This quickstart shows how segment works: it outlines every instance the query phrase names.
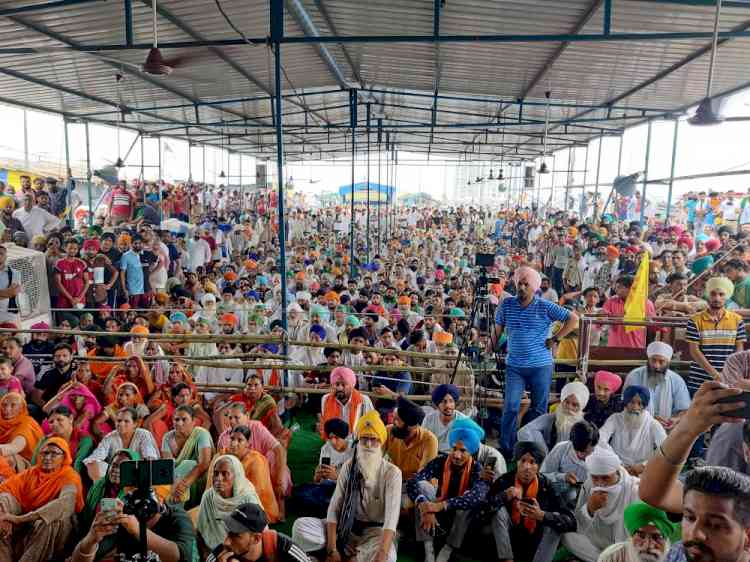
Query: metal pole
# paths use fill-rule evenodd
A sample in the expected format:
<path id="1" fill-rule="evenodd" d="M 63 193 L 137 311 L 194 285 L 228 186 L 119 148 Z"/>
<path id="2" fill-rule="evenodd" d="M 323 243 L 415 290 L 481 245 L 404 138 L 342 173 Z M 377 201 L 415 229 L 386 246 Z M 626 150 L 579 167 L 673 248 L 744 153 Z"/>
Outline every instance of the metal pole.
<path id="1" fill-rule="evenodd" d="M 144 167 L 145 150 L 144 152 L 144 136 L 143 132 L 141 132 L 140 137 L 141 159 L 141 160 L 140 178 L 142 182 L 145 178 Z"/>
<path id="2" fill-rule="evenodd" d="M 159 207 L 159 213 L 160 223 L 163 219 L 162 208 L 162 191 L 161 187 L 160 182 L 162 178 L 162 147 L 161 136 L 157 137 L 158 157 L 158 171 L 157 184 Z"/>
<path id="3" fill-rule="evenodd" d="M 189 141 L 188 143 L 188 178 L 187 178 L 189 182 L 192 182 L 192 147 Z"/>
<path id="4" fill-rule="evenodd" d="M 366 114 L 367 124 L 366 128 L 367 138 L 367 195 L 366 218 L 367 221 L 366 226 L 366 263 L 370 263 L 370 183 L 370 119 L 371 105 L 368 103 L 366 107 Z"/>
<path id="5" fill-rule="evenodd" d="M 598 207 L 599 185 L 600 178 L 601 160 L 603 140 L 603 135 L 600 135 L 599 140 L 597 163 L 596 178 L 595 189 L 593 203 L 593 222 L 596 223 L 598 219 Z"/>
<path id="6" fill-rule="evenodd" d="M 648 122 L 647 136 L 645 160 L 643 180 L 642 186 L 641 203 L 640 217 L 639 221 L 642 226 L 644 221 L 646 202 L 646 196 L 648 172 L 650 157 L 650 152 L 652 133 L 652 122 L 650 119 Z"/>
<path id="7" fill-rule="evenodd" d="M 355 225 L 355 206 L 354 202 L 355 192 L 355 167 L 356 145 L 355 128 L 352 128 L 351 151 L 351 182 L 350 205 L 350 272 L 349 279 L 355 279 L 354 258 L 355 237 L 354 233 Z"/>
<path id="8" fill-rule="evenodd" d="M 382 152 L 380 142 L 378 144 L 378 196 L 377 219 L 378 230 L 377 233 L 377 240 L 378 254 L 382 253 L 381 236 L 382 227 L 381 222 L 382 191 L 381 170 L 381 160 Z M 386 195 L 387 197 L 387 190 Z"/>
<path id="9" fill-rule="evenodd" d="M 669 184 L 665 220 L 665 224 L 669 224 L 669 220 L 671 209 L 672 197 L 674 180 L 676 165 L 677 148 L 678 144 L 679 120 L 674 120 L 673 146 L 672 149 L 671 164 Z"/>
<path id="10" fill-rule="evenodd" d="M 589 149 L 590 143 L 587 143 L 585 153 L 584 171 L 583 180 L 581 199 L 580 207 L 581 221 L 585 221 L 586 201 L 586 181 L 587 177 L 588 163 Z"/>
<path id="11" fill-rule="evenodd" d="M 64 124 L 64 133 L 65 151 L 66 165 L 67 187 L 67 205 L 68 217 L 67 221 L 69 226 L 73 226 L 72 192 L 75 184 L 72 176 L 72 172 L 70 164 L 69 134 L 68 129 L 68 122 L 66 118 L 63 118 Z"/>
<path id="12" fill-rule="evenodd" d="M 271 33 L 274 40 L 275 85 L 274 96 L 275 94 L 276 133 L 277 166 L 278 188 L 278 232 L 280 259 L 279 269 L 281 278 L 281 317 L 282 327 L 285 333 L 288 327 L 287 316 L 287 293 L 286 232 L 284 190 L 283 177 L 284 155 L 282 119 L 283 111 L 283 105 L 281 79 L 281 55 L 280 40 L 283 35 L 283 2 L 279 0 L 272 0 L 271 5 Z M 288 346 L 285 338 L 282 351 L 286 355 L 288 351 Z M 288 373 L 285 369 L 284 376 L 284 383 L 287 384 Z"/>
<path id="13" fill-rule="evenodd" d="M 550 193 L 548 201 L 549 201 L 548 206 L 548 210 L 550 206 L 551 207 L 554 195 L 555 181 L 556 175 L 555 171 L 556 167 L 556 153 L 553 153 L 552 171 L 551 180 Z"/>
<path id="14" fill-rule="evenodd" d="M 93 219 L 94 213 L 92 195 L 91 176 L 92 178 L 90 156 L 90 147 L 89 124 L 87 121 L 85 124 L 86 157 L 87 167 L 87 179 L 88 201 L 88 210 L 89 208 L 88 218 L 89 226 L 93 226 Z"/>
<path id="15" fill-rule="evenodd" d="M 24 166 L 27 171 L 30 167 L 29 156 L 28 129 L 27 112 L 26 108 L 23 111 L 23 118 L 24 140 Z"/>

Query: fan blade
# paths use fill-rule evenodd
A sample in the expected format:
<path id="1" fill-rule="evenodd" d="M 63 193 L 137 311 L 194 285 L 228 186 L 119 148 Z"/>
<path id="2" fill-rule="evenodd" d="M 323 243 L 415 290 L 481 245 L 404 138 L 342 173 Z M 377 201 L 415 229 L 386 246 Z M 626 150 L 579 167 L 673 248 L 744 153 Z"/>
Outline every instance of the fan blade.
<path id="1" fill-rule="evenodd" d="M 217 84 L 218 82 L 216 79 L 208 77 L 197 72 L 190 71 L 182 69 L 174 69 L 169 75 L 170 77 L 188 80 L 198 83 L 213 84 Z"/>

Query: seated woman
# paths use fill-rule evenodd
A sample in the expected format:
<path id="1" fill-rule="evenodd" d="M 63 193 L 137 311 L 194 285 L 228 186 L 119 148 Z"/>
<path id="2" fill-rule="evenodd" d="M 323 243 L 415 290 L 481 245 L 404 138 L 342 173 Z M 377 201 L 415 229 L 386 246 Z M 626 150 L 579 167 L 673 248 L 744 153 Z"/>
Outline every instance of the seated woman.
<path id="1" fill-rule="evenodd" d="M 99 415 L 95 418 L 92 428 L 92 432 L 97 438 L 101 438 L 114 429 L 116 420 L 117 412 L 124 408 L 131 408 L 135 410 L 139 426 L 141 421 L 150 414 L 148 408 L 143 402 L 143 398 L 137 386 L 131 382 L 126 382 L 118 387 L 115 400 L 103 409 Z"/>
<path id="2" fill-rule="evenodd" d="M 81 475 L 84 469 L 83 460 L 94 450 L 94 442 L 92 437 L 75 426 L 74 415 L 67 406 L 59 405 L 50 412 L 45 422 L 47 435 L 41 439 L 32 456 L 31 463 L 35 465 L 39 453 L 45 444 L 53 437 L 60 437 L 68 443 L 73 459 L 73 468 Z"/>
<path id="3" fill-rule="evenodd" d="M 115 397 L 114 389 L 119 389 L 124 382 L 129 382 L 135 384 L 141 396 L 144 400 L 148 399 L 155 390 L 155 386 L 150 373 L 144 362 L 140 357 L 134 356 L 130 356 L 120 368 L 115 369 L 108 375 L 104 385 L 104 394 L 108 401 L 113 401 Z"/>
<path id="4" fill-rule="evenodd" d="M 109 465 L 106 475 L 95 482 L 89 491 L 85 501 L 85 506 L 79 518 L 79 525 L 81 529 L 89 529 L 93 520 L 100 508 L 100 503 L 103 498 L 115 498 L 122 499 L 126 492 L 125 488 L 120 485 L 120 464 L 125 461 L 140 460 L 141 458 L 138 453 L 130 449 L 123 449 L 116 451 Z"/>
<path id="5" fill-rule="evenodd" d="M 91 422 L 101 413 L 102 408 L 99 402 L 93 393 L 83 384 L 79 382 L 75 379 L 63 385 L 55 396 L 44 405 L 43 410 L 48 415 L 60 406 L 66 407 L 70 412 L 73 417 L 73 424 L 75 428 L 83 434 L 91 434 Z M 49 424 L 46 419 L 42 425 L 42 429 L 49 434 Z"/>
<path id="6" fill-rule="evenodd" d="M 127 448 L 139 453 L 143 459 L 155 460 L 159 458 L 159 453 L 155 442 L 151 433 L 144 429 L 137 427 L 137 412 L 132 408 L 123 408 L 116 414 L 116 430 L 111 432 L 104 437 L 91 455 L 84 460 L 84 464 L 92 481 L 95 482 L 104 476 L 108 470 L 108 466 L 117 451 Z"/>
<path id="7" fill-rule="evenodd" d="M 74 527 L 75 514 L 83 508 L 83 489 L 80 477 L 72 467 L 72 457 L 67 443 L 61 437 L 51 437 L 41 449 L 35 466 L 15 475 L 0 485 L 0 559 L 24 562 L 43 562 L 51 559 L 64 560 L 63 550 Z"/>
<path id="8" fill-rule="evenodd" d="M 228 452 L 239 460 L 244 470 L 244 474 L 253 485 L 263 508 L 267 515 L 269 523 L 277 523 L 280 519 L 280 512 L 271 478 L 268 459 L 261 453 L 251 448 L 252 432 L 247 426 L 238 426 L 231 431 Z"/>
<path id="9" fill-rule="evenodd" d="M 209 471 L 208 487 L 202 497 L 198 514 L 197 529 L 199 550 L 203 559 L 219 545 L 225 541 L 227 533 L 223 520 L 242 504 L 252 503 L 260 506 L 260 501 L 252 484 L 245 476 L 242 466 L 237 458 L 229 455 L 222 455 L 217 457 L 212 461 Z"/>
<path id="10" fill-rule="evenodd" d="M 291 439 L 291 433 L 289 429 L 284 427 L 277 411 L 277 404 L 271 395 L 264 391 L 263 382 L 259 374 L 255 371 L 250 371 L 246 385 L 242 392 L 231 396 L 230 401 L 243 403 L 247 409 L 247 413 L 250 419 L 260 421 L 279 441 L 287 450 Z"/>
<path id="11" fill-rule="evenodd" d="M 173 423 L 174 429 L 164 435 L 161 448 L 162 458 L 175 460 L 174 482 L 169 500 L 173 503 L 186 503 L 186 509 L 196 506 L 199 502 L 206 485 L 206 475 L 213 453 L 213 443 L 210 433 L 205 429 L 195 425 L 195 412 L 191 406 L 178 406 L 173 416 Z"/>
<path id="12" fill-rule="evenodd" d="M 25 399 L 19 393 L 7 393 L 0 401 L 0 455 L 17 473 L 28 467 L 34 450 L 43 435 L 42 429 L 36 421 L 29 416 Z"/>

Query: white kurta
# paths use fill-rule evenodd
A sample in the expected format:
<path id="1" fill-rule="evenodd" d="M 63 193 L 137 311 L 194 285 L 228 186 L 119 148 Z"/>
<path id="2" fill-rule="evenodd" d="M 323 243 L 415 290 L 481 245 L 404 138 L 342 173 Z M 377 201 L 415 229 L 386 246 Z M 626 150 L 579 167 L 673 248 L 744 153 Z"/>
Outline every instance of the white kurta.
<path id="1" fill-rule="evenodd" d="M 608 443 L 622 461 L 623 465 L 628 466 L 645 463 L 666 438 L 666 432 L 663 427 L 648 411 L 643 411 L 642 416 L 642 423 L 638 429 L 632 430 L 627 427 L 625 421 L 626 412 L 619 412 L 610 416 L 600 430 L 600 443 Z"/>

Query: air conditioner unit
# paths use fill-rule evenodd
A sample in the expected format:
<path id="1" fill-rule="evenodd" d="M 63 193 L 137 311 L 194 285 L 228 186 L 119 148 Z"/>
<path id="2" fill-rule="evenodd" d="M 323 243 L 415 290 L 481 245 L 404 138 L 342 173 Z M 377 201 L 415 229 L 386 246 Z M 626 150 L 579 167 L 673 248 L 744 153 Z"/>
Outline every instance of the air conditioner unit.
<path id="1" fill-rule="evenodd" d="M 45 322 L 51 325 L 49 283 L 48 285 L 46 257 L 44 253 L 10 243 L 5 245 L 7 249 L 7 264 L 12 270 L 14 282 L 18 282 L 23 289 L 16 298 L 19 310 L 21 328 L 27 328 L 38 322 Z"/>

